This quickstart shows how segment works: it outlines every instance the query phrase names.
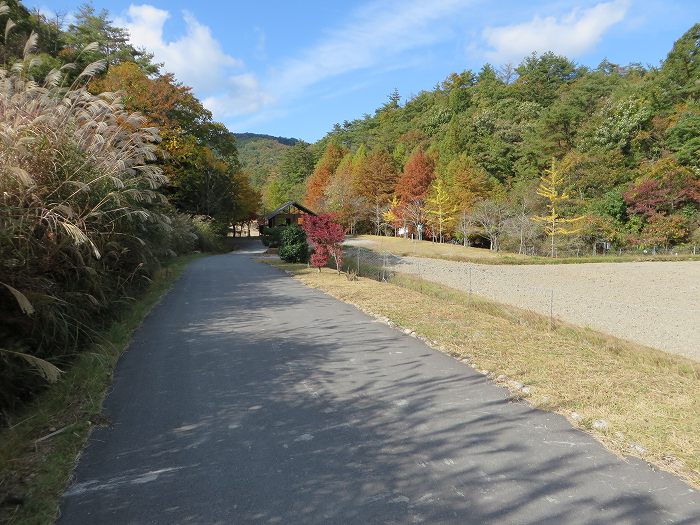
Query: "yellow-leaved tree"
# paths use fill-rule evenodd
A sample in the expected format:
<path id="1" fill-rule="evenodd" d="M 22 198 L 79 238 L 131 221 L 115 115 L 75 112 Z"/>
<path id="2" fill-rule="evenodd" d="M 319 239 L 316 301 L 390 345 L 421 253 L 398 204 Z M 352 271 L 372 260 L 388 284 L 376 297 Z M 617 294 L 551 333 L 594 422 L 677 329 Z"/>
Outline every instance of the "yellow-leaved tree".
<path id="1" fill-rule="evenodd" d="M 584 216 L 572 217 L 565 217 L 560 214 L 562 204 L 571 199 L 565 188 L 565 178 L 553 158 L 551 168 L 545 171 L 545 175 L 540 177 L 541 181 L 536 193 L 548 200 L 547 206 L 549 214 L 542 216 L 535 216 L 532 220 L 544 223 L 545 231 L 551 240 L 551 256 L 555 258 L 555 239 L 557 235 L 570 235 L 580 231 L 582 227 L 576 227 L 577 223 L 585 218 Z"/>
<path id="2" fill-rule="evenodd" d="M 429 223 L 434 232 L 437 230 L 439 242 L 443 242 L 443 234 L 454 224 L 457 208 L 452 203 L 452 199 L 449 193 L 447 185 L 443 181 L 442 177 L 438 177 L 432 185 L 428 195 L 426 209 Z"/>
<path id="3" fill-rule="evenodd" d="M 382 215 L 384 220 L 386 224 L 388 224 L 395 230 L 400 226 L 401 220 L 401 211 L 400 213 L 401 204 L 397 196 L 395 194 L 392 199 L 391 203 L 389 207 Z M 405 234 L 405 223 L 404 225 L 404 236 Z"/>

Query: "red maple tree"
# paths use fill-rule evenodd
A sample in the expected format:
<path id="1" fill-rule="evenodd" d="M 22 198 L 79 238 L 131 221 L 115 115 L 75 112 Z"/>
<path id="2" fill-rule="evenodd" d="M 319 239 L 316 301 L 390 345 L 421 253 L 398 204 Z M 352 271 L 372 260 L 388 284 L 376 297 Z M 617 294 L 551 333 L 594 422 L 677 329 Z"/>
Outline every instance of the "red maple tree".
<path id="1" fill-rule="evenodd" d="M 313 249 L 313 253 L 311 257 L 311 264 L 319 269 L 319 273 L 322 267 L 328 264 L 329 258 L 333 257 L 339 274 L 343 259 L 342 244 L 345 237 L 345 231 L 341 225 L 336 222 L 333 214 L 322 214 L 318 216 L 310 216 L 305 219 L 302 226 L 307 236 L 307 240 Z"/>

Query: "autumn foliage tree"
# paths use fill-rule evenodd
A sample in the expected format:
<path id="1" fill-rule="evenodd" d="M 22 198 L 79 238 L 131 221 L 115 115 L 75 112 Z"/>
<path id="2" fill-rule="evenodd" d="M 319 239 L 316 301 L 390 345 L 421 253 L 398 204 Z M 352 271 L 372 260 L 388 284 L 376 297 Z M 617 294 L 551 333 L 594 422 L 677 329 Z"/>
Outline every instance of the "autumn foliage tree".
<path id="1" fill-rule="evenodd" d="M 352 178 L 353 170 L 353 154 L 347 153 L 343 158 L 337 168 L 324 192 L 325 206 L 327 210 L 335 214 L 337 220 L 353 234 L 357 223 L 366 217 L 368 211 L 366 198 L 353 192 Z"/>
<path id="2" fill-rule="evenodd" d="M 223 125 L 212 121 L 212 115 L 193 94 L 191 88 L 176 82 L 172 74 L 149 75 L 135 62 L 123 62 L 110 67 L 104 76 L 91 81 L 88 88 L 94 92 L 117 92 L 123 94 L 122 102 L 129 111 L 137 111 L 146 118 L 146 125 L 159 128 L 161 139 L 158 162 L 170 181 L 164 191 L 176 207 L 191 215 L 205 215 L 217 220 L 218 231 L 225 231 L 229 223 L 247 220 L 257 211 L 250 209 L 260 203 L 245 180 L 240 177 L 235 138 Z"/>
<path id="3" fill-rule="evenodd" d="M 428 223 L 440 242 L 443 242 L 444 234 L 453 226 L 458 208 L 452 203 L 447 186 L 442 178 L 437 178 L 431 188 L 426 201 L 426 212 Z"/>
<path id="4" fill-rule="evenodd" d="M 347 152 L 345 148 L 339 147 L 332 143 L 330 143 L 316 165 L 313 172 L 307 181 L 307 187 L 305 199 L 306 205 L 313 210 L 319 210 L 325 207 L 325 193 L 338 166 Z"/>
<path id="5" fill-rule="evenodd" d="M 411 155 L 398 179 L 395 190 L 396 194 L 401 201 L 405 203 L 412 202 L 425 199 L 426 194 L 434 178 L 435 165 L 433 159 L 420 149 L 419 149 Z"/>
<path id="6" fill-rule="evenodd" d="M 652 164 L 646 169 L 643 177 L 624 194 L 624 199 L 628 207 L 629 212 L 650 218 L 656 214 L 670 214 L 687 204 L 696 207 L 700 207 L 700 177 L 690 169 L 680 165 L 671 158 L 667 157 Z"/>
<path id="7" fill-rule="evenodd" d="M 366 160 L 357 161 L 361 164 L 357 165 L 358 172 L 357 176 L 360 184 L 359 191 L 360 195 L 364 196 L 370 203 L 377 204 L 384 204 L 390 201 L 395 189 L 398 173 L 394 162 L 391 156 L 385 150 L 379 150 L 368 154 Z"/>
<path id="8" fill-rule="evenodd" d="M 551 168 L 546 171 L 545 175 L 541 177 L 541 183 L 536 193 L 547 200 L 548 215 L 533 217 L 534 221 L 545 223 L 545 231 L 550 238 L 551 242 L 551 256 L 555 257 L 555 239 L 557 235 L 570 235 L 579 231 L 579 228 L 572 226 L 566 226 L 581 222 L 584 217 L 580 216 L 576 217 L 566 217 L 562 215 L 562 205 L 571 198 L 564 186 L 565 180 L 555 161 L 552 160 Z"/>
<path id="9" fill-rule="evenodd" d="M 487 172 L 469 157 L 465 154 L 461 154 L 449 162 L 441 173 L 444 173 L 444 178 L 448 187 L 448 191 L 452 200 L 452 204 L 460 210 L 470 210 L 476 202 L 482 200 L 488 195 L 492 188 Z"/>
<path id="10" fill-rule="evenodd" d="M 308 216 L 304 221 L 302 226 L 307 236 L 307 240 L 313 251 L 311 258 L 311 264 L 320 271 L 322 267 L 328 264 L 330 257 L 333 257 L 337 271 L 339 274 L 343 258 L 342 246 L 345 236 L 345 232 L 342 226 L 336 222 L 333 214 L 322 214 L 318 216 Z"/>

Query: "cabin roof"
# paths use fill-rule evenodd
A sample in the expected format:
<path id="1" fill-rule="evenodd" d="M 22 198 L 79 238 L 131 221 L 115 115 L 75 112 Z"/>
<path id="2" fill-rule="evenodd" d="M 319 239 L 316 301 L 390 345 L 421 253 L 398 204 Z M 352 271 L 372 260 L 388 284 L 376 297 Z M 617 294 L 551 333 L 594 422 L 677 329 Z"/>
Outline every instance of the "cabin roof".
<path id="1" fill-rule="evenodd" d="M 295 201 L 288 201 L 283 204 L 272 212 L 265 216 L 265 219 L 269 221 L 272 218 L 278 215 L 283 213 L 292 206 L 308 214 L 316 216 L 316 214 L 312 211 Z"/>

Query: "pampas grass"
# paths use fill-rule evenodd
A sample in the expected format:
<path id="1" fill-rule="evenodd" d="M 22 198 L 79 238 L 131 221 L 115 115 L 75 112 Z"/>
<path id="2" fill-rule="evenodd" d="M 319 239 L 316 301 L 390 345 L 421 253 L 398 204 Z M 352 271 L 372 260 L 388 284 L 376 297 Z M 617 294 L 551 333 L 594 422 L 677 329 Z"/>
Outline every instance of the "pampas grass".
<path id="1" fill-rule="evenodd" d="M 35 389 L 38 373 L 49 379 L 57 379 L 51 363 L 58 365 L 83 347 L 93 334 L 93 328 L 128 300 L 135 290 L 146 285 L 160 258 L 192 250 L 197 239 L 190 220 L 176 214 L 158 190 L 167 180 L 155 163 L 159 130 L 144 126 L 145 118 L 125 110 L 117 93 L 91 94 L 84 85 L 105 66 L 101 61 L 88 65 L 71 86 L 64 86 L 64 73 L 71 65 L 50 72 L 42 84 L 36 83 L 29 74 L 37 59 L 32 54 L 37 42 L 34 34 L 27 39 L 23 58 L 7 69 L 0 69 L 0 350 L 0 408 L 11 406 Z"/>

